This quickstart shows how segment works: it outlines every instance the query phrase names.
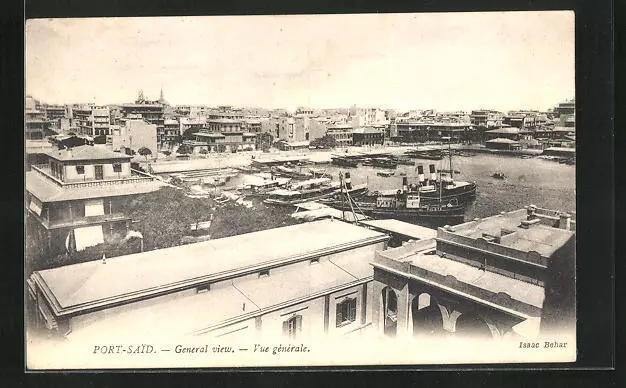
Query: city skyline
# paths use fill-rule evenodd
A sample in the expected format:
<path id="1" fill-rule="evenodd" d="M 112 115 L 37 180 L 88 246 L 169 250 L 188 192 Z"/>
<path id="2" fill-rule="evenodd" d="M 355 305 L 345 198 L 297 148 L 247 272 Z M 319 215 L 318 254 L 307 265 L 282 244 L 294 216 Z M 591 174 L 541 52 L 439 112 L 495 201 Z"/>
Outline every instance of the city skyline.
<path id="1" fill-rule="evenodd" d="M 26 25 L 26 94 L 51 104 L 78 103 L 115 104 L 134 101 L 140 88 L 148 100 L 156 100 L 162 87 L 171 105 L 226 105 L 294 110 L 300 105 L 317 109 L 357 106 L 399 110 L 428 109 L 443 111 L 490 109 L 505 111 L 520 109 L 546 110 L 574 96 L 574 15 L 572 11 L 435 14 L 322 15 L 75 19 L 27 20 Z"/>

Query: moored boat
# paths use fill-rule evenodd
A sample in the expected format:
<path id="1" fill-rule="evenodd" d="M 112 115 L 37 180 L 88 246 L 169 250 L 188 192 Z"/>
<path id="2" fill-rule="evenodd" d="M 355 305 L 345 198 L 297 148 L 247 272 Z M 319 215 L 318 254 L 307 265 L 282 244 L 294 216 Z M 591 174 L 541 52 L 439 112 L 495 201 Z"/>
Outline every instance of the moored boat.
<path id="1" fill-rule="evenodd" d="M 357 161 L 350 158 L 342 157 L 332 157 L 331 160 L 331 164 L 344 167 L 358 167 L 358 163 Z"/>
<path id="2" fill-rule="evenodd" d="M 306 201 L 312 201 L 329 197 L 339 191 L 339 183 L 333 182 L 328 178 L 317 178 L 309 180 L 295 183 L 283 189 L 278 189 L 268 192 L 268 198 L 264 200 L 264 203 L 286 206 L 293 205 Z"/>

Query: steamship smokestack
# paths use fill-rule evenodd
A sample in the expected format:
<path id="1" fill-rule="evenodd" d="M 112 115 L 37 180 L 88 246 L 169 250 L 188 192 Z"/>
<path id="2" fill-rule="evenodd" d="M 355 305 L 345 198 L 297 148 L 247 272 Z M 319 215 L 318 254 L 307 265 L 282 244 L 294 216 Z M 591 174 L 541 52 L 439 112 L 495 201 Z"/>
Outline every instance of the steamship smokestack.
<path id="1" fill-rule="evenodd" d="M 418 180 L 421 185 L 424 181 L 425 180 L 424 175 L 424 170 L 422 165 L 418 165 Z"/>
<path id="2" fill-rule="evenodd" d="M 402 188 L 403 192 L 408 192 L 408 179 L 407 177 L 403 177 L 403 179 Z"/>
<path id="3" fill-rule="evenodd" d="M 434 181 L 436 181 L 437 180 L 435 166 L 434 164 L 430 164 L 429 167 L 429 171 L 431 176 L 430 179 Z"/>
<path id="4" fill-rule="evenodd" d="M 352 188 L 350 174 L 351 173 L 347 172 L 345 174 L 345 182 L 346 188 L 347 190 L 351 190 Z"/>

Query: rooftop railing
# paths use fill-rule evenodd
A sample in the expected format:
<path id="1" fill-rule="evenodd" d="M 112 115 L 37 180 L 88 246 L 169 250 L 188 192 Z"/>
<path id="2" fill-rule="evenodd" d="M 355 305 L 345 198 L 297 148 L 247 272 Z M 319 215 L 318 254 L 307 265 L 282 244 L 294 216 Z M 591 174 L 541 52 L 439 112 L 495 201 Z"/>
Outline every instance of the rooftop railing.
<path id="1" fill-rule="evenodd" d="M 131 176 L 122 178 L 112 179 L 103 179 L 99 180 L 93 179 L 88 181 L 76 182 L 64 182 L 50 174 L 49 170 L 47 165 L 41 165 L 37 166 L 33 165 L 30 169 L 33 171 L 39 176 L 63 189 L 70 189 L 90 187 L 96 187 L 143 183 L 155 181 L 155 177 L 137 170 L 131 169 Z"/>

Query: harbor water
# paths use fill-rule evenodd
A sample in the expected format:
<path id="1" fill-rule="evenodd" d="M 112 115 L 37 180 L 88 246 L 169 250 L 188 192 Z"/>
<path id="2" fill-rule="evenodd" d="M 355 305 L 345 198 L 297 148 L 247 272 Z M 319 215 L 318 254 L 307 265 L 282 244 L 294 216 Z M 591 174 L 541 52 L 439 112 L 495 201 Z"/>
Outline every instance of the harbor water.
<path id="1" fill-rule="evenodd" d="M 575 189 L 576 181 L 574 165 L 560 164 L 554 161 L 537 158 L 523 159 L 519 157 L 499 155 L 479 154 L 465 157 L 455 156 L 452 161 L 452 168 L 461 174 L 454 174 L 454 180 L 473 181 L 477 183 L 477 197 L 466 209 L 465 220 L 468 221 L 477 217 L 481 218 L 497 214 L 503 211 L 515 210 L 531 204 L 545 208 L 574 212 L 576 207 Z M 343 168 L 335 166 L 319 167 L 326 169 L 336 180 L 341 171 L 350 171 L 353 184 L 367 183 L 370 190 L 401 188 L 402 180 L 401 172 L 406 173 L 410 183 L 417 182 L 417 164 L 423 164 L 426 175 L 428 175 L 428 164 L 435 164 L 437 169 L 449 169 L 449 160 L 445 158 L 441 161 L 415 159 L 416 166 L 398 165 L 396 170 L 376 168 L 360 165 L 356 168 Z M 376 174 L 381 171 L 395 171 L 395 176 L 383 177 Z M 491 175 L 495 172 L 504 172 L 505 180 L 495 179 Z"/>

